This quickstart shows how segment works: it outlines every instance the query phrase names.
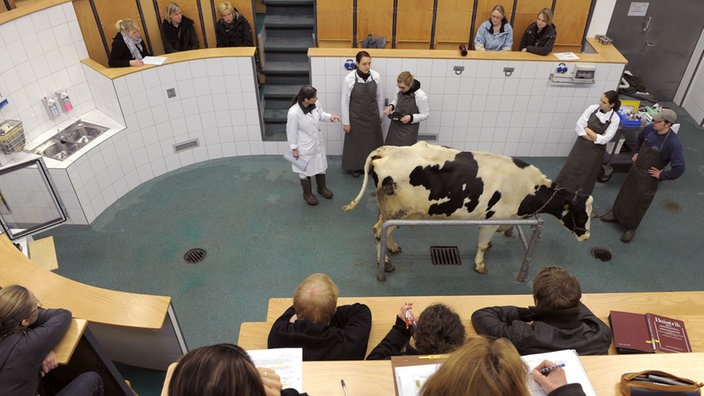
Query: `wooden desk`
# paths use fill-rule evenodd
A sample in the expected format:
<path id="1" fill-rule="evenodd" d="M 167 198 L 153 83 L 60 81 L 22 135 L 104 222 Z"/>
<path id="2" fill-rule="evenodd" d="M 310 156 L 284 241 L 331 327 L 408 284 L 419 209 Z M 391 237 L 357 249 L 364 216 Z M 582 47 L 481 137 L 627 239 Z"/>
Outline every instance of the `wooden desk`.
<path id="1" fill-rule="evenodd" d="M 58 363 L 65 366 L 69 361 L 81 338 L 87 326 L 87 321 L 83 319 L 77 319 L 73 318 L 70 326 L 64 336 L 56 346 L 54 350 L 57 356 Z"/>
<path id="2" fill-rule="evenodd" d="M 340 384 L 340 379 L 344 379 L 350 395 L 367 395 L 390 396 L 394 395 L 394 385 L 390 361 L 334 361 L 330 362 L 303 362 L 303 390 L 311 395 L 345 396 Z M 656 354 L 585 356 L 580 358 L 591 381 L 598 395 L 621 395 L 617 388 L 622 373 L 651 369 L 661 370 L 698 381 L 704 381 L 704 353 L 687 353 L 683 354 Z"/>

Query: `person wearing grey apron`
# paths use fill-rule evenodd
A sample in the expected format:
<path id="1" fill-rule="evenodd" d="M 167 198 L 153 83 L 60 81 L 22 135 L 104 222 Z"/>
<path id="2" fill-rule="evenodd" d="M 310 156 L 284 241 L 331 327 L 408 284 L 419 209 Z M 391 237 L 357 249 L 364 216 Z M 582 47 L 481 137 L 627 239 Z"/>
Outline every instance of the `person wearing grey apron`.
<path id="1" fill-rule="evenodd" d="M 620 189 L 613 206 L 612 211 L 602 216 L 602 221 L 609 222 L 617 222 L 626 229 L 621 238 L 622 242 L 626 243 L 631 241 L 637 228 L 648 209 L 657 191 L 660 181 L 676 179 L 684 173 L 685 165 L 682 146 L 677 134 L 672 131 L 671 126 L 677 119 L 676 113 L 669 109 L 663 109 L 657 114 L 653 116 L 653 123 L 644 128 L 638 136 L 636 146 L 640 145 L 640 151 L 633 156 L 634 163 L 631 167 Z M 663 170 L 669 164 L 671 169 Z"/>
<path id="2" fill-rule="evenodd" d="M 419 122 L 426 120 L 429 116 L 429 112 L 428 99 L 426 93 L 420 89 L 421 83 L 414 79 L 413 75 L 407 71 L 402 71 L 397 78 L 397 84 L 399 91 L 396 96 L 384 110 L 384 114 L 389 117 L 391 121 L 384 145 L 405 146 L 409 146 L 414 144 L 418 141 Z"/>
<path id="3" fill-rule="evenodd" d="M 571 192 L 580 192 L 591 196 L 605 153 L 605 145 L 612 139 L 619 127 L 620 119 L 617 113 L 620 106 L 618 95 L 615 91 L 607 91 L 602 97 L 599 104 L 588 107 L 577 122 L 575 130 L 578 136 L 565 163 L 556 180 L 557 185 Z"/>
<path id="4" fill-rule="evenodd" d="M 358 177 L 363 171 L 364 165 L 368 154 L 383 144 L 383 137 L 381 128 L 383 99 L 380 74 L 371 69 L 371 57 L 367 51 L 360 51 L 356 57 L 356 68 L 345 77 L 342 88 L 341 112 L 343 127 L 345 133 L 343 149 L 342 164 L 343 170 L 351 172 L 354 177 Z"/>

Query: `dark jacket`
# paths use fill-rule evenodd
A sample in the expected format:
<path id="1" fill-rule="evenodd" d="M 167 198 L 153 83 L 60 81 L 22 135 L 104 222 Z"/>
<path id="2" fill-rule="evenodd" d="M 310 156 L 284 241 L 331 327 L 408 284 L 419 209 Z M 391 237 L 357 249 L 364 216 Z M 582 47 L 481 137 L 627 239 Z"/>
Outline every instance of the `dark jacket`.
<path id="1" fill-rule="evenodd" d="M 578 307 L 553 311 L 541 310 L 535 307 L 521 308 L 510 306 L 501 306 L 489 307 L 478 310 L 472 314 L 472 324 L 478 334 L 496 337 L 504 337 L 511 341 L 521 355 L 532 354 L 565 349 L 574 349 L 581 355 L 607 354 L 612 340 L 612 331 L 606 324 L 595 316 L 587 307 L 580 303 Z"/>
<path id="2" fill-rule="evenodd" d="M 120 32 L 119 31 L 113 39 L 112 48 L 109 58 L 109 67 L 128 67 L 130 66 L 129 62 L 134 59 Z M 145 41 L 143 39 L 141 44 L 142 48 L 140 52 L 142 57 L 149 56 L 150 54 L 147 49 Z"/>
<path id="3" fill-rule="evenodd" d="M 166 53 L 171 53 L 175 52 L 195 49 L 199 49 L 199 42 L 196 33 L 193 20 L 192 20 L 182 15 L 182 20 L 178 27 L 174 27 L 168 19 L 164 19 L 162 22 L 162 40 L 165 52 Z"/>
<path id="4" fill-rule="evenodd" d="M 30 328 L 10 335 L 0 341 L 0 393 L 4 396 L 16 396 L 37 395 L 40 381 L 40 373 L 44 359 L 48 354 L 62 338 L 70 326 L 72 316 L 70 311 L 62 309 L 47 309 L 38 311 L 38 319 Z"/>
<path id="5" fill-rule="evenodd" d="M 547 25 L 542 31 L 538 31 L 537 23 L 534 22 L 528 26 L 521 39 L 519 50 L 523 50 L 525 47 L 528 52 L 540 55 L 548 55 L 553 49 L 556 37 L 556 28 L 554 24 Z"/>
<path id="6" fill-rule="evenodd" d="M 268 348 L 303 347 L 303 361 L 330 360 L 363 360 L 366 352 L 371 326 L 371 312 L 366 305 L 357 303 L 338 307 L 330 323 L 326 324 L 316 324 L 306 320 L 298 320 L 294 323 L 289 322 L 295 311 L 293 305 L 274 322 L 268 337 Z"/>
<path id="7" fill-rule="evenodd" d="M 228 26 L 222 19 L 218 20 L 215 27 L 216 37 L 216 47 L 230 47 L 253 46 L 252 31 L 249 23 L 241 14 L 237 13 L 232 25 Z"/>
<path id="8" fill-rule="evenodd" d="M 546 396 L 584 396 L 585 393 L 580 383 L 571 383 L 562 386 L 554 390 Z"/>
<path id="9" fill-rule="evenodd" d="M 410 355 L 418 355 L 418 353 L 409 343 L 412 334 L 411 329 L 406 327 L 406 323 L 396 315 L 396 321 L 392 328 L 382 341 L 371 351 L 366 360 L 387 360 L 391 358 L 391 356 Z"/>

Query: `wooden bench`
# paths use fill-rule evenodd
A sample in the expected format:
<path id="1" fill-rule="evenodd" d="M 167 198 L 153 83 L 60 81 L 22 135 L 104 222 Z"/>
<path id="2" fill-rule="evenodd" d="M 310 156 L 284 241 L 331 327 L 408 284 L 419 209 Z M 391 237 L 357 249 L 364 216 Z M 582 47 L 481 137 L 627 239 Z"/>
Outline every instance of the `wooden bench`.
<path id="1" fill-rule="evenodd" d="M 684 321 L 694 351 L 704 351 L 704 291 L 679 292 L 594 293 L 584 294 L 581 301 L 590 308 L 594 314 L 608 324 L 608 315 L 611 310 L 644 313 L 650 312 L 679 319 Z M 501 306 L 505 305 L 528 306 L 533 305 L 532 295 L 477 295 L 475 296 L 404 296 L 382 297 L 340 297 L 337 304 L 342 305 L 358 302 L 366 304 L 372 310 L 372 327 L 367 350 L 368 354 L 384 337 L 394 324 L 396 315 L 404 302 L 412 302 L 416 313 L 422 312 L 426 307 L 435 303 L 444 303 L 456 311 L 460 316 L 469 335 L 476 334 L 471 324 L 471 314 L 478 309 L 489 306 Z M 284 311 L 292 305 L 292 298 L 270 298 L 267 312 L 267 320 L 263 322 L 245 322 L 241 323 L 238 344 L 246 349 L 267 349 L 267 337 L 272 324 Z M 615 354 L 613 345 L 608 353 Z"/>

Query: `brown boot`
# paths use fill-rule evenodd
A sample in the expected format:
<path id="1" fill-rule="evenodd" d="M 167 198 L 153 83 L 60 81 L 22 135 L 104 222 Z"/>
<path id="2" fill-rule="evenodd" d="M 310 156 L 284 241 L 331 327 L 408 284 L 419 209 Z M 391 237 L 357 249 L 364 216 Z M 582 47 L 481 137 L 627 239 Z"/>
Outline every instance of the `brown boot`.
<path id="1" fill-rule="evenodd" d="M 317 192 L 325 198 L 330 200 L 333 196 L 333 192 L 326 188 L 326 178 L 325 174 L 319 174 L 315 175 L 317 186 Z"/>
<path id="2" fill-rule="evenodd" d="M 306 203 L 312 206 L 316 205 L 317 204 L 317 200 L 313 194 L 312 193 L 312 186 L 311 179 L 312 178 L 308 177 L 305 179 L 300 179 L 302 188 L 303 190 L 303 196 Z"/>

